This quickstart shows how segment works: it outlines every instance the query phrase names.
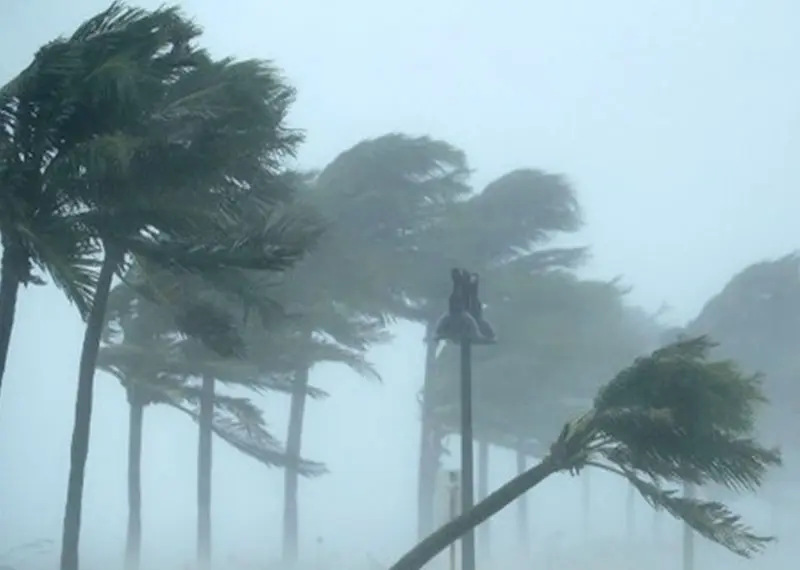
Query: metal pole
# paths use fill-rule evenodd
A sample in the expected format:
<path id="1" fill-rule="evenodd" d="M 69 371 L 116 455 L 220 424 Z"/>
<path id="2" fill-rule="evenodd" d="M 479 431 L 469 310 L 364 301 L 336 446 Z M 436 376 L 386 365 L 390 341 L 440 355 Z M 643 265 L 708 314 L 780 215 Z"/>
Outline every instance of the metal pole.
<path id="1" fill-rule="evenodd" d="M 461 343 L 461 467 L 462 479 L 461 483 L 462 499 L 462 513 L 465 513 L 474 506 L 473 441 L 472 408 L 471 348 L 471 340 L 462 338 Z M 462 570 L 475 570 L 475 537 L 474 530 L 470 530 L 462 538 Z"/>

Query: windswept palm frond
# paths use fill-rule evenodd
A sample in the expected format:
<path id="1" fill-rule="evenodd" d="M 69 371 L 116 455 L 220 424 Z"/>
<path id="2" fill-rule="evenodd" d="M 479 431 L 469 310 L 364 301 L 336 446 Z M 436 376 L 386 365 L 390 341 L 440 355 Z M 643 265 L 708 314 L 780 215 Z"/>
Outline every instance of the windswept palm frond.
<path id="1" fill-rule="evenodd" d="M 372 380 L 381 381 L 381 376 L 373 364 L 367 361 L 363 352 L 358 350 L 349 349 L 335 342 L 330 342 L 320 339 L 314 343 L 306 356 L 306 362 L 311 363 L 321 362 L 334 363 L 338 363 L 346 366 L 361 376 Z"/>
<path id="2" fill-rule="evenodd" d="M 228 413 L 215 412 L 212 424 L 212 431 L 227 443 L 248 456 L 269 467 L 284 466 L 290 461 L 287 457 L 282 445 L 264 429 L 263 424 L 250 420 L 243 422 L 238 418 Z M 299 474 L 309 477 L 313 477 L 325 474 L 327 470 L 323 464 L 303 459 L 300 459 L 297 466 Z M 192 417 L 195 421 L 199 421 L 199 410 L 177 402 L 171 402 L 167 404 Z"/>
<path id="3" fill-rule="evenodd" d="M 103 345 L 98 356 L 98 368 L 106 371 L 117 377 L 126 387 L 130 384 L 151 394 L 153 400 L 162 401 L 157 395 L 161 392 L 188 400 L 197 400 L 200 396 L 200 389 L 191 384 L 191 378 L 209 376 L 224 384 L 243 386 L 260 393 L 274 391 L 288 393 L 298 389 L 289 374 L 273 374 L 247 360 L 232 358 L 222 358 L 208 350 L 200 347 L 190 339 L 171 338 L 137 345 L 135 340 Z M 329 396 L 326 391 L 309 385 L 306 390 L 307 395 L 315 400 Z"/>
<path id="4" fill-rule="evenodd" d="M 131 252 L 145 257 L 150 261 L 166 267 L 191 272 L 205 272 L 222 268 L 235 267 L 265 271 L 282 271 L 289 268 L 307 253 L 320 237 L 320 229 L 292 215 L 275 216 L 271 220 L 266 218 L 260 228 L 239 236 L 233 236 L 223 242 L 207 243 L 197 240 L 196 236 L 191 240 L 161 236 L 150 239 L 139 237 L 131 238 L 127 243 Z"/>
<path id="5" fill-rule="evenodd" d="M 555 233 L 574 232 L 582 226 L 581 210 L 573 187 L 563 176 L 532 169 L 516 169 L 489 183 L 484 190 L 461 203 L 453 206 L 451 214 L 441 228 L 439 240 L 449 243 L 451 248 L 465 258 L 478 260 L 480 268 L 535 254 L 535 260 L 542 261 L 542 256 L 537 254 L 534 248 L 549 240 Z M 554 256 L 552 261 L 578 261 L 581 256 L 579 247 L 568 255 L 564 255 L 567 250 L 561 250 L 562 255 Z M 498 224 L 502 224 L 502 231 L 497 231 Z"/>
<path id="6" fill-rule="evenodd" d="M 626 478 L 647 502 L 655 509 L 663 509 L 676 518 L 684 521 L 702 536 L 741 556 L 748 558 L 761 551 L 767 543 L 773 542 L 775 538 L 770 536 L 755 534 L 750 527 L 743 522 L 741 516 L 734 513 L 721 502 L 682 497 L 677 490 L 670 489 L 666 490 L 631 473 L 620 470 L 611 471 Z"/>
<path id="7" fill-rule="evenodd" d="M 735 362 L 728 360 L 708 361 L 709 352 L 716 345 L 707 336 L 683 339 L 658 350 L 646 357 L 638 359 L 601 390 L 595 399 L 594 406 L 599 411 L 628 408 L 636 406 L 654 410 L 666 409 L 674 416 L 674 422 L 693 435 L 716 429 L 738 433 L 752 431 L 757 408 L 766 402 L 760 376 L 743 374 Z"/>
<path id="8" fill-rule="evenodd" d="M 32 255 L 32 260 L 45 274 L 49 275 L 53 282 L 77 308 L 82 318 L 86 319 L 93 304 L 94 294 L 101 265 L 100 258 L 101 249 L 98 242 L 82 232 L 82 228 L 74 226 L 69 218 L 48 212 L 45 216 L 37 217 L 28 228 L 20 228 L 20 234 L 25 236 L 28 250 Z"/>

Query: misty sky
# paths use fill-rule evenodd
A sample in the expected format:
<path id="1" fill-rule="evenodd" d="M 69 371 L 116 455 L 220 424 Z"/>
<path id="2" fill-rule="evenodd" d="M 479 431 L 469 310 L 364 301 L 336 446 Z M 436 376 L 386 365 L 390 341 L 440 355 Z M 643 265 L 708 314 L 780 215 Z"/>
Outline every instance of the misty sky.
<path id="1" fill-rule="evenodd" d="M 321 167 L 341 151 L 364 138 L 399 131 L 443 138 L 466 150 L 480 186 L 513 168 L 529 166 L 565 173 L 577 187 L 588 223 L 581 239 L 592 247 L 591 276 L 622 276 L 633 288 L 632 299 L 654 310 L 667 301 L 674 321 L 685 322 L 737 271 L 751 262 L 787 253 L 797 247 L 800 174 L 792 164 L 800 147 L 799 3 L 788 0 L 604 0 L 529 2 L 521 0 L 411 0 L 389 3 L 361 0 L 272 2 L 200 0 L 182 3 L 206 29 L 204 42 L 217 54 L 274 59 L 299 91 L 290 125 L 308 130 L 299 161 L 305 167 Z M 312 546 L 318 533 L 327 533 L 322 548 L 395 553 L 413 534 L 417 412 L 415 394 L 421 383 L 422 348 L 420 331 L 401 325 L 397 342 L 374 352 L 386 385 L 373 387 L 335 367 L 315 369 L 315 380 L 336 394 L 330 401 L 310 406 L 305 448 L 311 457 L 329 462 L 333 475 L 304 485 L 301 498 L 303 542 Z M 37 538 L 59 539 L 81 326 L 75 312 L 54 289 L 23 291 L 0 412 L 0 462 L 4 484 L 0 488 L 0 547 Z M 195 426 L 161 409 L 146 415 L 145 465 L 145 563 L 156 539 L 179 545 L 167 550 L 178 562 L 191 559 L 194 528 Z M 122 391 L 110 378 L 98 377 L 85 513 L 86 546 L 99 561 L 117 562 L 124 536 L 126 412 Z M 281 497 L 280 472 L 267 472 L 220 445 L 215 446 L 215 541 L 221 558 L 240 547 L 244 556 L 275 556 L 278 544 Z M 106 6 L 106 1 L 2 0 L 0 80 L 7 80 L 29 61 L 36 48 Z M 269 402 L 270 423 L 282 434 L 287 402 L 277 396 Z M 496 465 L 496 485 L 509 475 L 508 457 Z"/>

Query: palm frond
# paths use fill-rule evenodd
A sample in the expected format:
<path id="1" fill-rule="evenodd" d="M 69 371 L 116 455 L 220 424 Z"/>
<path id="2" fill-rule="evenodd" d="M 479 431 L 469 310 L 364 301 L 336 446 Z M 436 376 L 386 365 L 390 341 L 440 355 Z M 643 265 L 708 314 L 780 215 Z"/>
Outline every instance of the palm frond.
<path id="1" fill-rule="evenodd" d="M 700 433 L 714 428 L 742 433 L 752 429 L 757 407 L 766 401 L 759 375 L 744 375 L 733 361 L 725 360 L 710 362 L 706 359 L 714 344 L 708 337 L 683 339 L 656 351 L 647 357 L 640 358 L 620 373 L 597 394 L 594 405 L 597 410 L 643 407 L 656 410 L 667 409 L 674 417 L 675 423 L 684 429 Z"/>
<path id="2" fill-rule="evenodd" d="M 97 242 L 84 234 L 80 234 L 78 229 L 72 227 L 68 219 L 53 216 L 48 218 L 25 233 L 30 249 L 34 254 L 33 262 L 44 270 L 52 279 L 55 284 L 77 308 L 82 318 L 86 319 L 93 304 L 94 294 L 101 264 L 100 254 L 101 250 Z"/>
<path id="3" fill-rule="evenodd" d="M 278 441 L 259 425 L 251 422 L 242 422 L 237 418 L 227 414 L 215 412 L 212 422 L 212 432 L 224 441 L 246 455 L 269 467 L 280 466 L 285 466 L 290 462 L 283 448 Z M 323 464 L 303 459 L 300 459 L 297 465 L 298 472 L 303 476 L 311 477 L 323 475 L 328 471 Z M 199 422 L 199 410 L 191 408 L 175 402 L 171 402 L 167 404 Z"/>
<path id="4" fill-rule="evenodd" d="M 763 550 L 768 543 L 775 541 L 774 537 L 755 534 L 751 527 L 743 523 L 741 517 L 733 512 L 725 505 L 719 502 L 682 497 L 674 490 L 666 490 L 632 475 L 626 474 L 627 478 L 645 500 L 654 508 L 663 509 L 676 518 L 683 521 L 702 536 L 743 557 L 749 558 Z"/>
<path id="5" fill-rule="evenodd" d="M 677 423 L 669 410 L 637 409 L 629 408 L 604 412 L 593 417 L 593 427 L 601 432 L 608 442 L 600 448 L 600 453 L 610 461 L 636 471 L 643 472 L 656 479 L 684 481 L 699 485 L 717 483 L 737 491 L 755 491 L 763 483 L 769 469 L 780 464 L 780 455 L 776 450 L 766 448 L 751 438 L 735 436 L 720 430 L 713 430 L 703 433 L 687 430 Z"/>
<path id="6" fill-rule="evenodd" d="M 132 252 L 162 266 L 192 272 L 201 272 L 232 267 L 266 271 L 282 271 L 289 268 L 307 253 L 321 235 L 318 228 L 295 216 L 275 214 L 271 219 L 265 219 L 261 229 L 222 242 L 208 243 L 198 242 L 197 238 L 188 240 L 163 236 L 152 239 L 138 237 L 128 240 L 127 245 Z"/>

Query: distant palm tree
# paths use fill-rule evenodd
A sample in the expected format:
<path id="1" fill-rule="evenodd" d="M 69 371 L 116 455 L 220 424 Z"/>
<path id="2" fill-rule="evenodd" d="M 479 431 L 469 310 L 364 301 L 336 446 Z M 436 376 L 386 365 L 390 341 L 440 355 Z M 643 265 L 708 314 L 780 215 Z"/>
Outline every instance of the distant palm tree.
<path id="1" fill-rule="evenodd" d="M 378 378 L 373 368 L 365 365 L 365 354 L 370 347 L 388 339 L 385 327 L 393 318 L 412 318 L 417 309 L 409 305 L 409 280 L 414 278 L 421 257 L 417 250 L 418 234 L 427 224 L 441 216 L 443 206 L 469 190 L 463 182 L 467 172 L 463 153 L 442 141 L 399 134 L 390 134 L 364 141 L 343 152 L 319 172 L 303 176 L 306 202 L 328 221 L 325 238 L 316 251 L 290 272 L 277 297 L 290 313 L 300 315 L 296 334 L 324 336 L 351 353 L 351 358 L 343 362 L 367 378 Z M 324 359 L 310 357 L 297 367 L 294 378 L 298 389 L 292 394 L 287 435 L 287 451 L 291 457 L 300 457 L 304 421 L 306 389 L 311 380 L 310 368 Z M 291 565 L 297 561 L 299 536 L 298 475 L 290 467 L 285 474 L 284 534 L 283 547 L 285 564 Z"/>
<path id="2" fill-rule="evenodd" d="M 619 476 L 632 483 L 645 500 L 689 524 L 696 532 L 739 555 L 748 557 L 759 551 L 772 539 L 755 534 L 721 503 L 681 497 L 671 490 L 664 490 L 664 484 L 713 482 L 735 488 L 754 489 L 761 485 L 769 468 L 780 465 L 780 454 L 759 444 L 752 438 L 757 407 L 765 401 L 758 379 L 740 372 L 733 362 L 707 360 L 711 344 L 704 336 L 675 343 L 636 360 L 599 391 L 590 410 L 566 424 L 546 455 L 532 468 L 508 482 L 470 510 L 443 526 L 403 555 L 390 570 L 418 570 L 459 537 L 498 512 L 551 475 L 560 472 L 577 472 L 586 467 L 601 469 Z"/>
<path id="3" fill-rule="evenodd" d="M 155 404 L 169 405 L 198 421 L 207 448 L 205 431 L 216 434 L 239 450 L 268 466 L 286 465 L 285 450 L 265 429 L 261 413 L 248 399 L 213 393 L 211 414 L 207 413 L 206 393 L 192 381 L 192 377 L 220 379 L 227 384 L 241 385 L 258 391 L 275 390 L 287 392 L 292 389 L 291 383 L 279 377 L 264 377 L 252 361 L 234 357 L 222 358 L 190 338 L 181 338 L 169 308 L 147 301 L 129 283 L 135 282 L 135 271 L 128 271 L 125 283 L 113 288 L 109 299 L 108 322 L 98 360 L 98 367 L 117 377 L 127 392 L 129 407 L 128 489 L 129 509 L 126 567 L 130 570 L 138 570 L 141 550 L 141 501 L 140 472 L 144 411 L 147 406 Z M 198 510 L 204 520 L 199 525 L 205 535 L 210 535 L 210 494 Z M 298 468 L 302 474 L 319 474 L 324 469 L 322 465 L 302 460 Z M 198 480 L 211 480 L 209 473 L 202 473 Z M 325 395 L 319 391 L 311 391 L 312 398 Z M 201 462 L 205 468 L 211 467 L 204 456 Z"/>

